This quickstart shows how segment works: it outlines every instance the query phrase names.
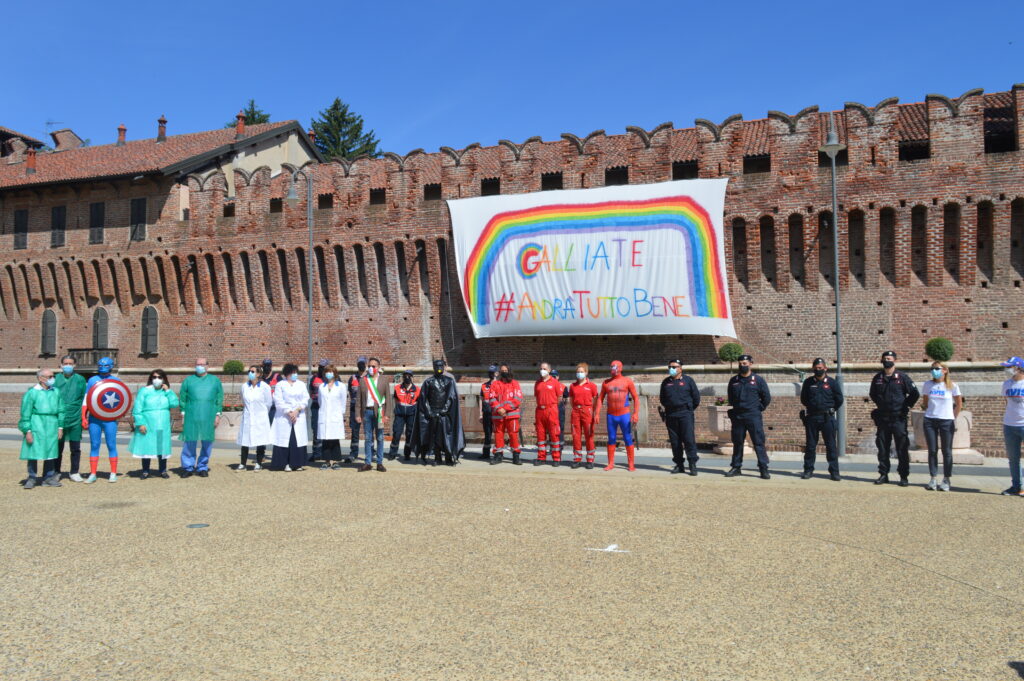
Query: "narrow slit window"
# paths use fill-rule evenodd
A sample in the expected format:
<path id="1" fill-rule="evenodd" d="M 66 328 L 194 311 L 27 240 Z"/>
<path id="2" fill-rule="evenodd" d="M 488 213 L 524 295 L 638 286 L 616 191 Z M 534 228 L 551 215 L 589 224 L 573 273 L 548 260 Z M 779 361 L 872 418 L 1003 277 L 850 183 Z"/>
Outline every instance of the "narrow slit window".
<path id="1" fill-rule="evenodd" d="M 501 193 L 500 178 L 485 178 L 481 180 L 480 185 L 481 196 L 499 195 Z"/>
<path id="2" fill-rule="evenodd" d="M 626 166 L 619 166 L 615 167 L 610 167 L 605 169 L 605 186 L 624 185 L 629 184 L 629 168 Z"/>
<path id="3" fill-rule="evenodd" d="M 685 161 L 676 161 L 672 163 L 672 179 L 676 180 L 697 179 L 699 170 L 698 161 L 694 160 L 687 160 Z"/>
<path id="4" fill-rule="evenodd" d="M 441 184 L 437 183 L 432 183 L 423 185 L 423 199 L 426 201 L 436 201 L 442 199 L 442 191 Z"/>
<path id="5" fill-rule="evenodd" d="M 563 188 L 563 176 L 561 172 L 551 172 L 541 174 L 541 191 L 559 190 Z"/>
<path id="6" fill-rule="evenodd" d="M 369 194 L 369 205 L 385 205 L 387 198 L 387 192 L 386 188 L 371 188 Z"/>

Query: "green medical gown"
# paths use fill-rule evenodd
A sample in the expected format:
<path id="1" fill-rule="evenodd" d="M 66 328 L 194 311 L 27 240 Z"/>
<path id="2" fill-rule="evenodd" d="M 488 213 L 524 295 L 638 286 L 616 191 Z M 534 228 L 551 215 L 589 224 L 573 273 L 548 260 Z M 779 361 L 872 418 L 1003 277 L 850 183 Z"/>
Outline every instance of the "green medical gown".
<path id="1" fill-rule="evenodd" d="M 216 377 L 205 373 L 203 376 L 191 375 L 184 380 L 179 392 L 180 408 L 184 415 L 183 431 L 178 439 L 186 442 L 213 441 L 215 429 L 214 418 L 223 410 L 223 388 L 220 380 Z"/>
<path id="2" fill-rule="evenodd" d="M 132 412 L 135 428 L 129 444 L 129 451 L 135 458 L 169 457 L 171 453 L 171 422 L 170 409 L 179 407 L 179 399 L 171 389 L 156 389 L 151 386 L 144 386 L 137 393 Z M 139 431 L 139 426 L 145 426 L 148 431 L 144 434 Z"/>
<path id="3" fill-rule="evenodd" d="M 65 441 L 82 441 L 81 412 L 86 390 L 86 379 L 78 373 L 72 373 L 70 377 L 65 376 L 62 372 L 56 372 L 54 388 L 61 394 L 64 405 L 64 416 L 63 420 L 64 436 Z"/>
<path id="4" fill-rule="evenodd" d="M 33 444 L 29 444 L 23 439 L 20 455 L 21 460 L 46 460 L 58 458 L 58 432 L 64 412 L 64 407 L 60 392 L 55 389 L 44 389 L 37 385 L 27 391 L 22 400 L 18 429 L 23 433 L 31 430 L 33 437 Z"/>

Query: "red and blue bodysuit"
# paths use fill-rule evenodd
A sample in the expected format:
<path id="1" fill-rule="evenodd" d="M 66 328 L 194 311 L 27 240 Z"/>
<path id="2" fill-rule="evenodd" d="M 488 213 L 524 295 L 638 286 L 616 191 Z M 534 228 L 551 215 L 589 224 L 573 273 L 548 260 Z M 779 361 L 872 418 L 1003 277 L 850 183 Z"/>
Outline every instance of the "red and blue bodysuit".
<path id="1" fill-rule="evenodd" d="M 617 433 L 621 433 L 622 440 L 626 447 L 629 471 L 634 471 L 635 447 L 630 426 L 638 422 L 638 395 L 635 385 L 631 379 L 622 375 L 622 363 L 616 360 L 611 363 L 611 377 L 603 382 L 600 395 L 599 405 L 607 400 L 606 422 L 608 434 L 608 464 L 604 470 L 612 470 L 614 466 L 614 457 L 617 439 Z"/>

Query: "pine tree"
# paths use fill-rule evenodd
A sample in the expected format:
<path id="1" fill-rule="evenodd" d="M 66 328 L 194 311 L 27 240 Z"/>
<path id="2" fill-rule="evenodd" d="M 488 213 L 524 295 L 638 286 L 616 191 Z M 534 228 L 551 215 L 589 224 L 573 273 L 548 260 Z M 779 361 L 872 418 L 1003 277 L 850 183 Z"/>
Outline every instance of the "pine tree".
<path id="1" fill-rule="evenodd" d="M 379 142 L 372 129 L 365 133 L 363 131 L 364 120 L 361 116 L 350 111 L 349 106 L 337 98 L 328 108 L 320 112 L 319 118 L 311 120 L 311 126 L 315 134 L 315 143 L 319 151 L 327 158 L 339 157 L 347 159 L 352 159 L 365 154 L 374 157 L 379 155 Z"/>
<path id="2" fill-rule="evenodd" d="M 247 126 L 252 125 L 271 122 L 271 118 L 270 114 L 264 111 L 256 105 L 254 99 L 250 99 L 248 104 L 241 110 L 245 117 L 244 121 Z M 238 119 L 234 119 L 224 126 L 226 128 L 235 128 Z"/>

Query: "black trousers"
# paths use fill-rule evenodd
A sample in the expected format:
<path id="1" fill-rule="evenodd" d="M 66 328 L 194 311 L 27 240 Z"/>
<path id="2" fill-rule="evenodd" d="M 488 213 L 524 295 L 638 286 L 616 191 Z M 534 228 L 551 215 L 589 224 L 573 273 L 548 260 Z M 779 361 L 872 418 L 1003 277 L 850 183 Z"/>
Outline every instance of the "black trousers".
<path id="1" fill-rule="evenodd" d="M 314 461 L 321 457 L 322 448 L 321 441 L 318 437 L 319 408 L 318 404 L 315 400 L 311 402 L 309 412 L 311 429 L 312 447 L 309 461 Z"/>
<path id="2" fill-rule="evenodd" d="M 70 452 L 70 463 L 69 472 L 75 474 L 79 472 L 81 453 L 81 441 L 68 441 Z M 61 469 L 65 439 L 61 438 L 59 442 L 58 456 L 55 462 L 55 472 L 59 474 Z"/>
<path id="3" fill-rule="evenodd" d="M 485 458 L 490 455 L 492 446 L 494 426 L 493 421 L 492 414 L 489 408 L 485 408 L 483 411 L 483 418 L 482 423 L 484 435 L 483 449 L 482 454 Z"/>
<path id="4" fill-rule="evenodd" d="M 262 466 L 265 457 L 266 447 L 265 445 L 256 446 L 256 463 L 261 466 Z M 247 446 L 242 446 L 240 452 L 240 462 L 243 466 L 247 464 L 250 448 Z"/>
<path id="5" fill-rule="evenodd" d="M 665 421 L 669 436 L 674 462 L 681 468 L 687 460 L 694 465 L 699 459 L 695 437 L 694 414 L 692 410 L 688 410 L 667 415 Z"/>
<path id="6" fill-rule="evenodd" d="M 935 478 L 938 474 L 938 449 L 941 441 L 943 461 L 943 476 L 947 478 L 952 477 L 953 460 L 952 443 L 955 430 L 955 420 L 950 419 L 924 418 L 923 428 L 928 450 L 929 475 Z"/>
<path id="7" fill-rule="evenodd" d="M 349 421 L 351 437 L 350 444 L 350 457 L 357 460 L 359 453 L 360 431 L 361 424 L 357 422 L 355 417 L 356 413 L 354 409 L 350 411 L 350 417 Z"/>
<path id="8" fill-rule="evenodd" d="M 824 441 L 829 472 L 838 474 L 837 423 L 835 417 L 827 414 L 820 414 L 816 415 L 807 415 L 805 423 L 805 442 L 804 471 L 813 471 L 815 466 L 817 445 L 819 441 L 819 435 Z"/>
<path id="9" fill-rule="evenodd" d="M 157 457 L 160 474 L 166 472 L 168 459 L 164 457 Z M 142 471 L 149 472 L 151 468 L 151 458 L 143 458 L 141 462 Z"/>
<path id="10" fill-rule="evenodd" d="M 896 415 L 878 415 L 877 420 L 876 442 L 879 474 L 886 475 L 890 472 L 892 447 L 894 443 L 898 460 L 897 470 L 900 477 L 904 478 L 909 476 L 909 441 L 906 416 Z"/>
<path id="11" fill-rule="evenodd" d="M 399 447 L 399 442 L 404 432 L 405 442 L 405 446 L 402 453 L 406 456 L 409 456 L 411 451 L 410 443 L 416 419 L 416 412 L 414 408 L 408 413 L 400 413 L 396 411 L 392 429 L 392 438 L 389 453 L 390 457 L 396 457 Z"/>
<path id="12" fill-rule="evenodd" d="M 290 466 L 293 470 L 305 466 L 307 462 L 307 453 L 304 447 L 300 448 L 297 444 L 294 425 L 293 425 L 290 432 L 289 443 L 287 447 L 273 445 L 271 467 L 276 469 L 283 470 L 286 466 Z"/>
<path id="13" fill-rule="evenodd" d="M 744 443 L 748 433 L 752 442 L 760 469 L 768 469 L 769 461 L 765 446 L 766 440 L 761 412 L 752 412 L 732 415 L 731 436 L 733 447 L 733 454 L 731 462 L 731 466 L 735 468 L 742 466 Z"/>
<path id="14" fill-rule="evenodd" d="M 341 461 L 341 444 L 339 439 L 325 439 L 321 441 L 322 447 L 322 458 L 325 463 L 329 463 L 332 461 Z"/>

